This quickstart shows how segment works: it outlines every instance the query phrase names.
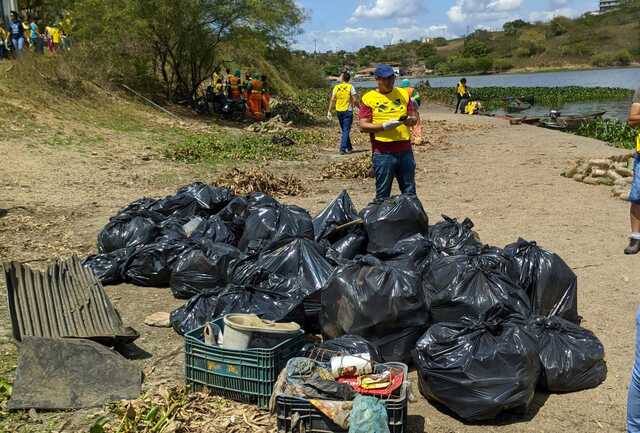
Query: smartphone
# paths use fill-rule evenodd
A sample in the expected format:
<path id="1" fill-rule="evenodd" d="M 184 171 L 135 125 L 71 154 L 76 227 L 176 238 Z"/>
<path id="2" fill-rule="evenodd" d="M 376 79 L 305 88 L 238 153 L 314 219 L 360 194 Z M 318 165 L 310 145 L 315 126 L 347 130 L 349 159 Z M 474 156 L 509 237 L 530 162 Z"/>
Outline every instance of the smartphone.
<path id="1" fill-rule="evenodd" d="M 398 119 L 401 123 L 402 122 L 406 121 L 408 117 L 407 115 L 404 115 L 402 116 Z"/>

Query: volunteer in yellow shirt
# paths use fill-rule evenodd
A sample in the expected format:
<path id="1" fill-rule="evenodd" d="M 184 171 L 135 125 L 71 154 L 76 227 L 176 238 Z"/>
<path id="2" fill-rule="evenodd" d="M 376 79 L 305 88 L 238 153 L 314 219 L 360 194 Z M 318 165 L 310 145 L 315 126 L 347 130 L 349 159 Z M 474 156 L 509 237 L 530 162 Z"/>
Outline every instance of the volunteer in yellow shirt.
<path id="1" fill-rule="evenodd" d="M 629 245 L 624 251 L 625 254 L 637 254 L 640 250 L 640 156 L 636 155 L 640 152 L 640 134 L 636 140 L 636 153 L 633 172 L 633 177 L 630 194 L 628 200 L 631 203 L 630 208 L 630 214 L 631 232 Z M 640 89 L 638 89 L 635 94 L 633 99 L 628 118 L 628 125 L 634 128 L 640 128 Z M 640 422 L 640 407 L 638 409 L 639 424 Z"/>
<path id="2" fill-rule="evenodd" d="M 412 150 L 410 128 L 416 124 L 415 108 L 406 89 L 394 87 L 395 81 L 394 69 L 387 65 L 382 64 L 377 67 L 374 74 L 376 78 L 377 88 L 368 92 L 363 96 L 359 111 L 359 124 L 361 131 L 370 134 L 373 153 L 373 166 L 376 184 L 376 199 L 384 199 L 390 196 L 393 180 L 397 180 L 401 194 L 416 194 L 415 175 L 416 166 Z"/>
<path id="3" fill-rule="evenodd" d="M 338 118 L 342 134 L 340 148 L 340 154 L 344 155 L 353 151 L 350 136 L 350 132 L 353 121 L 353 108 L 357 103 L 357 94 L 355 88 L 350 82 L 350 73 L 344 72 L 341 77 L 341 83 L 334 86 L 327 114 L 328 119 L 332 119 L 332 111 L 334 107 Z"/>
<path id="4" fill-rule="evenodd" d="M 456 97 L 457 101 L 456 106 L 455 113 L 458 113 L 459 110 L 461 114 L 464 114 L 464 110 L 470 96 L 466 85 L 467 81 L 466 78 L 462 78 L 458 83 L 456 87 Z"/>

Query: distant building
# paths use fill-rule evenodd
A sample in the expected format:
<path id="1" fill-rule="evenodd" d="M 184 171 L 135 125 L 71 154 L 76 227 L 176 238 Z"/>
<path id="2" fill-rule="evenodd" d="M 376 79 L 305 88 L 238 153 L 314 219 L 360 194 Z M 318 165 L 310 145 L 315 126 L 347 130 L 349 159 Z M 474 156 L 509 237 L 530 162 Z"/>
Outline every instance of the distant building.
<path id="1" fill-rule="evenodd" d="M 0 0 L 0 16 L 2 17 L 2 21 L 8 22 L 10 18 L 10 12 L 13 10 L 18 11 L 18 0 Z"/>
<path id="2" fill-rule="evenodd" d="M 600 0 L 599 3 L 599 12 L 602 13 L 610 11 L 615 9 L 619 7 L 628 0 Z"/>

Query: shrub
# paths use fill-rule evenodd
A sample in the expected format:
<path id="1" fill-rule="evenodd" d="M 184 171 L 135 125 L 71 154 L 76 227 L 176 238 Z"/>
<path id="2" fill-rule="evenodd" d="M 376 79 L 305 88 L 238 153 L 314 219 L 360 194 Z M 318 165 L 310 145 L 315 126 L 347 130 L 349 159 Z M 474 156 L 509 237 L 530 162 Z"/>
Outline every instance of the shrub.
<path id="1" fill-rule="evenodd" d="M 516 55 L 518 57 L 530 57 L 532 54 L 529 48 L 524 47 L 520 47 L 514 50 L 514 55 Z"/>
<path id="2" fill-rule="evenodd" d="M 500 59 L 495 59 L 493 63 L 493 67 L 495 71 L 500 72 L 508 71 L 509 70 L 513 68 L 514 66 L 511 60 L 502 58 Z"/>

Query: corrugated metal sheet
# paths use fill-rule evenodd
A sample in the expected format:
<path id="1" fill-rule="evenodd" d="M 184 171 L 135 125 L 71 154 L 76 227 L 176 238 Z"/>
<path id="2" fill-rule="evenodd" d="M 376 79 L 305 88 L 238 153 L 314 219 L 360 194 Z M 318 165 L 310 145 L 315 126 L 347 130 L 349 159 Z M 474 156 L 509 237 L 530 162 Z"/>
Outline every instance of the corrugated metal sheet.
<path id="1" fill-rule="evenodd" d="M 8 301 L 14 338 L 19 341 L 24 337 L 31 336 L 55 338 L 60 337 L 78 337 L 96 340 L 108 344 L 134 341 L 139 335 L 133 328 L 124 327 L 120 315 L 111 303 L 102 286 L 91 270 L 82 267 L 77 257 L 64 261 L 55 261 L 46 272 L 36 271 L 18 262 L 4 263 L 4 267 L 8 296 Z"/>

